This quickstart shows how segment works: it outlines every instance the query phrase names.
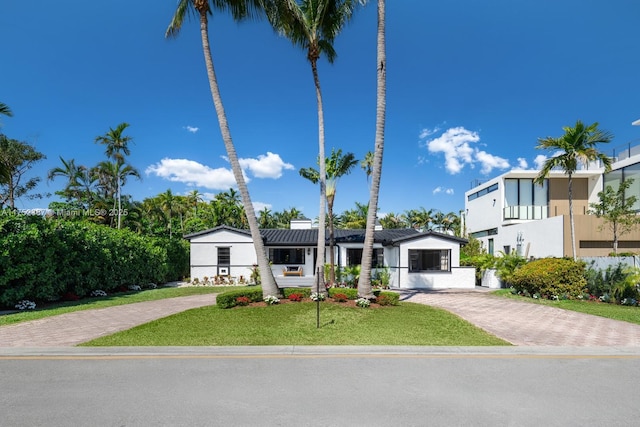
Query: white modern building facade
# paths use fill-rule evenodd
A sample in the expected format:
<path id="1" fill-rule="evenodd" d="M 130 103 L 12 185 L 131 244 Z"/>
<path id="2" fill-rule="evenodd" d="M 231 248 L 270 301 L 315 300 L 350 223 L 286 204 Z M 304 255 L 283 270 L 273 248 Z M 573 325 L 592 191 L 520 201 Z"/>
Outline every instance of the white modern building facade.
<path id="1" fill-rule="evenodd" d="M 572 256 L 569 210 L 568 177 L 563 171 L 553 170 L 542 186 L 534 183 L 539 171 L 515 169 L 477 185 L 465 193 L 464 221 L 467 235 L 479 239 L 488 253 L 496 254 L 516 252 L 527 257 L 555 257 Z M 623 180 L 634 179 L 628 193 L 638 197 L 636 209 L 640 210 L 640 146 L 630 146 L 614 154 L 612 170 L 605 174 L 604 167 L 597 163 L 586 165 L 572 174 L 573 188 L 572 195 L 576 240 L 577 255 L 584 257 L 608 255 L 612 250 L 613 234 L 601 219 L 589 213 L 590 204 L 599 202 L 598 193 L 609 185 L 616 189 Z M 640 252 L 640 230 L 635 230 L 620 237 L 619 252 Z"/>

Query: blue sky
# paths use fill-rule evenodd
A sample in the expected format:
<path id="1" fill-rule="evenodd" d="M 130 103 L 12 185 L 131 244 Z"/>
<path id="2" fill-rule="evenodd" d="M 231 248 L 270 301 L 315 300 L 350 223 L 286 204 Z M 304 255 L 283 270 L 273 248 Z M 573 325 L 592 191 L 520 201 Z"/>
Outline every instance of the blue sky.
<path id="1" fill-rule="evenodd" d="M 633 141 L 640 142 L 640 127 L 630 124 L 640 117 L 640 56 L 638 52 L 640 4 L 635 0 L 491 0 L 455 0 L 445 1 L 404 0 L 387 2 L 387 120 L 384 163 L 379 207 L 380 213 L 399 213 L 418 207 L 457 212 L 464 207 L 464 194 L 475 180 L 486 180 L 514 167 L 533 168 L 545 153 L 535 149 L 538 138 L 562 135 L 562 126 L 595 121 L 616 136 L 611 144 L 600 148 L 605 152 Z M 33 170 L 43 178 L 63 157 L 91 167 L 104 159 L 104 149 L 92 141 L 123 121 L 130 123 L 127 134 L 134 138 L 129 162 L 143 173 L 142 182 L 130 181 L 123 190 L 139 201 L 168 190 L 181 195 L 195 189 L 210 196 L 234 186 L 208 88 L 197 21 L 188 21 L 177 39 L 165 40 L 164 33 L 176 6 L 176 0 L 113 0 L 98 3 L 75 0 L 50 2 L 3 2 L 0 6 L 0 100 L 13 108 L 14 118 L 3 117 L 1 133 L 31 143 L 48 157 Z M 267 205 L 273 212 L 295 207 L 312 219 L 318 216 L 319 189 L 299 176 L 298 169 L 317 165 L 317 110 L 311 71 L 304 52 L 273 32 L 266 22 L 233 23 L 228 16 L 217 14 L 210 21 L 210 38 L 221 91 L 237 151 L 244 164 L 252 199 L 258 210 Z M 376 1 L 359 11 L 336 41 L 337 59 L 333 65 L 321 60 L 319 70 L 324 98 L 327 154 L 333 146 L 361 157 L 374 146 L 376 62 Z M 335 209 L 338 213 L 368 201 L 368 183 L 360 167 L 339 181 Z M 39 191 L 54 193 L 65 185 L 62 178 L 40 184 Z M 46 207 L 48 201 L 19 200 L 17 208 Z"/>

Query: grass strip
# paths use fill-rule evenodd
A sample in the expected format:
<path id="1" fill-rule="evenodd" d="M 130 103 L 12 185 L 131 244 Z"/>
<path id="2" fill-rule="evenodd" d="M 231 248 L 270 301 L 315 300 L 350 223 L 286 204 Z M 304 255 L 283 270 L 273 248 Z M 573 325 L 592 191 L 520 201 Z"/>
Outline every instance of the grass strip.
<path id="1" fill-rule="evenodd" d="M 624 321 L 636 324 L 640 324 L 640 307 L 625 306 L 609 303 L 579 300 L 558 300 L 536 299 L 529 297 L 525 297 L 514 294 L 508 289 L 502 289 L 492 292 L 493 295 L 514 299 L 525 302 L 539 304 L 582 313 L 589 314 L 616 320 Z"/>
<path id="2" fill-rule="evenodd" d="M 366 309 L 330 303 L 321 303 L 321 327 L 317 329 L 316 304 L 312 302 L 301 302 L 262 307 L 242 307 L 231 309 L 222 309 L 216 306 L 198 308 L 164 318 L 118 333 L 88 342 L 83 346 L 234 346 L 287 345 L 422 345 L 445 346 L 489 346 L 510 344 L 444 310 L 414 303 L 402 303 L 398 306 L 373 309 Z"/>

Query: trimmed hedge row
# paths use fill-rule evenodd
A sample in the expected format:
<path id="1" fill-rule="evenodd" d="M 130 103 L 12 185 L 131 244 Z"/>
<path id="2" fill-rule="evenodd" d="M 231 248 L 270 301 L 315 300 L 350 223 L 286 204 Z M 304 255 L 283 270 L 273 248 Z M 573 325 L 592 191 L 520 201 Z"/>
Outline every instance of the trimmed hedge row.
<path id="1" fill-rule="evenodd" d="M 11 307 L 20 300 L 56 301 L 69 292 L 81 297 L 95 290 L 112 291 L 127 285 L 144 285 L 150 282 L 163 283 L 173 280 L 178 280 L 188 275 L 189 263 L 189 244 L 183 241 L 144 237 L 127 230 L 118 230 L 84 221 L 68 221 L 44 218 L 37 216 L 4 214 L 0 216 L 0 306 Z"/>
<path id="2" fill-rule="evenodd" d="M 256 287 L 255 289 L 245 290 L 234 290 L 221 293 L 216 296 L 216 305 L 221 308 L 225 309 L 235 307 L 237 304 L 237 297 L 244 297 L 248 298 L 252 302 L 259 302 L 263 300 L 263 296 L 261 287 Z"/>

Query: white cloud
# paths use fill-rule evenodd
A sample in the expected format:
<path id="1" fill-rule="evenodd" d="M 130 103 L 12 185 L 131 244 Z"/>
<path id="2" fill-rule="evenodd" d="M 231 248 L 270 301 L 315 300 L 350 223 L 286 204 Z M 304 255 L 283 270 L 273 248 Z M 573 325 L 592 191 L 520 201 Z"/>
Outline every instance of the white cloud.
<path id="1" fill-rule="evenodd" d="M 508 160 L 497 156 L 492 155 L 483 151 L 476 151 L 476 158 L 478 162 L 482 165 L 481 169 L 481 173 L 486 175 L 490 173 L 495 168 L 504 170 L 510 167 Z"/>
<path id="2" fill-rule="evenodd" d="M 528 163 L 525 158 L 520 157 L 516 159 L 518 163 L 517 168 L 519 169 L 526 170 L 528 167 Z"/>
<path id="3" fill-rule="evenodd" d="M 187 125 L 187 126 L 184 127 L 188 132 L 195 133 L 199 131 L 199 129 L 200 128 Z"/>
<path id="4" fill-rule="evenodd" d="M 540 154 L 541 155 L 537 155 L 534 160 L 535 169 L 537 170 L 541 170 L 543 165 L 546 161 L 547 160 L 547 156 Z"/>
<path id="5" fill-rule="evenodd" d="M 272 207 L 272 204 L 265 203 L 255 201 L 257 202 L 252 202 L 256 215 L 259 215 L 259 212 L 266 208 L 269 209 L 273 208 Z"/>
<path id="6" fill-rule="evenodd" d="M 473 169 L 477 163 L 481 166 L 481 173 L 486 174 L 490 173 L 494 169 L 506 169 L 510 166 L 508 160 L 498 157 L 481 150 L 471 145 L 480 141 L 479 133 L 468 130 L 463 127 L 457 127 L 448 129 L 438 137 L 426 141 L 426 146 L 429 152 L 435 154 L 440 153 L 444 154 L 445 160 L 445 169 L 451 174 L 456 174 L 462 171 L 466 164 Z M 425 128 L 420 134 L 421 139 L 427 138 L 435 132 Z"/>
<path id="7" fill-rule="evenodd" d="M 164 158 L 159 163 L 149 166 L 145 171 L 146 175 L 154 174 L 159 177 L 166 179 L 173 182 L 181 182 L 186 184 L 209 189 L 218 190 L 226 190 L 236 186 L 235 180 L 231 170 L 224 168 L 218 168 L 214 169 L 191 160 L 185 159 L 176 159 Z"/>
<path id="8" fill-rule="evenodd" d="M 439 186 L 435 188 L 432 193 L 435 195 L 435 194 L 442 193 L 449 195 L 453 195 L 454 194 L 454 190 L 451 188 L 444 188 L 440 186 Z"/>
<path id="9" fill-rule="evenodd" d="M 271 178 L 276 179 L 281 177 L 284 169 L 290 170 L 295 169 L 293 165 L 284 162 L 278 154 L 267 152 L 267 155 L 259 155 L 257 159 L 239 159 L 239 162 L 243 170 L 249 170 L 257 178 Z"/>

